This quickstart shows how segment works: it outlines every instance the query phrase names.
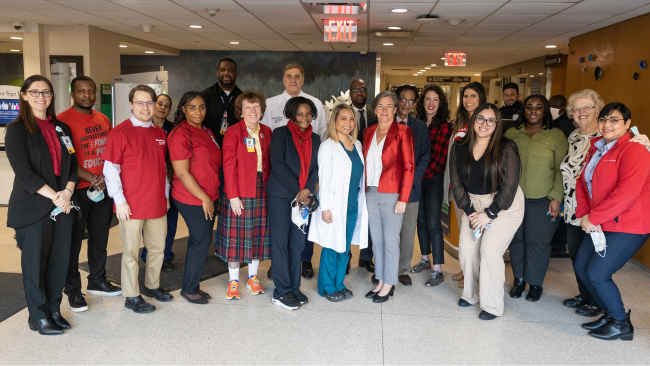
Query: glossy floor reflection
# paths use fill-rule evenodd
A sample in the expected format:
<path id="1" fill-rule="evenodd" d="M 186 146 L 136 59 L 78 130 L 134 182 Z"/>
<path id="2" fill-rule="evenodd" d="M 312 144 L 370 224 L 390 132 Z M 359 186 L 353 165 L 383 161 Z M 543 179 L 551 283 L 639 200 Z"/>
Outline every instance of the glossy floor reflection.
<path id="1" fill-rule="evenodd" d="M 267 294 L 253 296 L 241 285 L 241 300 L 225 300 L 227 274 L 205 281 L 201 287 L 214 297 L 208 305 L 192 305 L 175 292 L 175 300 L 167 303 L 152 302 L 159 308 L 153 313 L 140 315 L 124 308 L 124 298 L 88 295 L 89 311 L 73 314 L 64 303 L 61 311 L 74 327 L 61 336 L 44 337 L 28 329 L 26 308 L 0 324 L 0 363 L 8 364 L 412 364 L 650 364 L 650 276 L 634 264 L 629 263 L 615 276 L 627 308 L 631 308 L 635 334 L 633 342 L 606 342 L 593 339 L 579 325 L 589 320 L 562 306 L 562 299 L 578 294 L 569 259 L 552 259 L 541 300 L 536 303 L 507 297 L 504 316 L 492 321 L 478 320 L 479 306 L 464 308 L 456 306 L 461 290 L 450 277 L 459 271 L 458 261 L 449 255 L 443 268 L 446 280 L 437 288 L 426 288 L 424 284 L 430 272 L 413 275 L 413 287 L 397 285 L 394 297 L 384 304 L 375 304 L 362 296 L 371 288 L 369 272 L 355 267 L 359 249 L 353 248 L 353 267 L 345 283 L 354 293 L 354 298 L 333 304 L 316 294 L 316 278 L 303 281 L 302 289 L 310 301 L 297 311 L 288 311 L 271 304 L 272 282 L 265 277 L 269 262 L 261 263 L 259 273 Z M 20 251 L 16 248 L 12 230 L 3 226 L 0 230 L 0 272 L 20 272 Z M 111 230 L 109 255 L 122 251 L 117 227 Z M 181 218 L 177 237 L 187 236 L 187 229 Z M 317 245 L 312 264 L 317 273 L 320 251 Z M 507 289 L 512 281 L 511 269 L 506 266 Z M 416 241 L 413 265 L 419 260 L 419 248 Z M 6 208 L 0 208 L 0 221 L 6 222 Z M 240 282 L 244 281 L 247 271 L 242 268 Z M 80 260 L 85 261 L 84 246 Z"/>

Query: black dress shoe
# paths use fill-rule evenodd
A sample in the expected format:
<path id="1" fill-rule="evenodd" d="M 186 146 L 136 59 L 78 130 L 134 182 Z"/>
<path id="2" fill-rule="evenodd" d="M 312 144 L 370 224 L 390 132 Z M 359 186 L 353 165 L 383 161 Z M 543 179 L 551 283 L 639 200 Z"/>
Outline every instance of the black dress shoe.
<path id="1" fill-rule="evenodd" d="M 164 272 L 173 272 L 175 268 L 175 267 L 171 260 L 165 260 L 163 262 L 161 270 Z"/>
<path id="2" fill-rule="evenodd" d="M 143 287 L 141 291 L 142 294 L 148 297 L 152 297 L 159 301 L 163 302 L 170 301 L 173 299 L 173 295 L 168 292 L 160 287 L 156 289 L 149 289 L 145 287 Z"/>
<path id="3" fill-rule="evenodd" d="M 371 299 L 375 297 L 379 292 L 379 291 L 376 292 L 371 290 L 371 291 L 368 292 L 365 296 L 366 298 L 370 298 Z"/>
<path id="4" fill-rule="evenodd" d="M 528 295 L 527 293 L 526 299 L 527 301 L 534 302 L 538 301 L 541 297 L 543 290 L 542 286 L 530 285 L 529 288 Z"/>
<path id="5" fill-rule="evenodd" d="M 347 264 L 346 271 L 346 275 L 349 274 L 351 268 L 351 264 L 350 259 Z"/>
<path id="6" fill-rule="evenodd" d="M 484 310 L 483 309 L 479 315 L 479 318 L 482 320 L 492 320 L 496 318 L 497 318 L 497 316 L 488 312 Z"/>
<path id="7" fill-rule="evenodd" d="M 633 340 L 634 330 L 630 318 L 630 311 L 628 311 L 625 319 L 620 321 L 611 317 L 607 321 L 604 325 L 596 329 L 589 331 L 589 335 L 595 338 L 606 340 L 615 340 L 620 339 L 625 341 L 629 341 Z"/>
<path id="8" fill-rule="evenodd" d="M 584 305 L 577 309 L 576 308 L 576 313 L 583 316 L 588 317 L 592 317 L 604 314 L 604 310 L 598 306 L 593 306 L 589 304 L 584 304 Z"/>
<path id="9" fill-rule="evenodd" d="M 364 268 L 369 272 L 372 273 L 374 273 L 375 269 L 375 267 L 372 261 L 369 261 L 359 260 L 358 266 Z"/>
<path id="10" fill-rule="evenodd" d="M 566 299 L 563 301 L 563 305 L 570 308 L 579 308 L 586 304 L 588 302 L 579 295 L 572 298 Z"/>
<path id="11" fill-rule="evenodd" d="M 127 297 L 125 303 L 125 307 L 132 310 L 137 313 L 147 313 L 151 312 L 155 310 L 155 306 L 147 302 L 140 295 L 136 297 Z"/>
<path id="12" fill-rule="evenodd" d="M 69 329 L 72 327 L 71 326 L 67 320 L 61 316 L 60 312 L 56 312 L 51 314 L 52 319 L 60 328 L 65 329 Z"/>
<path id="13" fill-rule="evenodd" d="M 328 300 L 332 302 L 338 302 L 343 300 L 344 299 L 344 295 L 341 292 L 337 291 L 333 292 L 332 294 L 328 294 L 327 291 L 324 291 L 324 297 Z"/>
<path id="14" fill-rule="evenodd" d="M 526 283 L 523 279 L 523 278 L 519 279 L 515 278 L 513 284 L 513 285 L 510 291 L 510 297 L 513 298 L 521 298 L 524 291 L 526 287 Z"/>
<path id="15" fill-rule="evenodd" d="M 311 262 L 301 262 L 301 276 L 306 279 L 310 279 L 313 278 L 314 274 L 313 268 Z"/>
<path id="16" fill-rule="evenodd" d="M 593 330 L 598 328 L 602 326 L 608 322 L 609 316 L 608 314 L 603 314 L 600 318 L 594 321 L 582 324 L 582 328 L 588 330 Z"/>
<path id="17" fill-rule="evenodd" d="M 190 298 L 188 294 L 183 291 L 180 292 L 180 293 L 182 297 L 183 297 L 189 301 L 190 303 L 197 304 L 209 304 L 208 299 L 201 295 L 199 298 L 195 299 Z M 196 293 L 199 295 L 200 295 L 198 292 Z"/>
<path id="18" fill-rule="evenodd" d="M 395 287 L 393 284 L 390 290 L 386 295 L 382 296 L 378 295 L 380 294 L 378 293 L 374 296 L 373 301 L 375 303 L 382 303 L 388 301 L 389 297 L 394 295 L 394 291 Z"/>
<path id="19" fill-rule="evenodd" d="M 409 275 L 400 275 L 398 276 L 398 280 L 402 285 L 406 286 L 410 286 L 412 285 L 412 281 Z"/>
<path id="20" fill-rule="evenodd" d="M 42 335 L 58 335 L 64 333 L 63 329 L 59 326 L 50 318 L 34 320 L 30 318 L 28 321 L 29 328 L 33 331 L 38 331 Z"/>
<path id="21" fill-rule="evenodd" d="M 458 306 L 463 307 L 468 307 L 473 306 L 472 304 L 465 300 L 461 298 L 458 302 Z"/>
<path id="22" fill-rule="evenodd" d="M 378 278 L 377 280 L 374 274 L 371 277 L 371 282 L 374 284 L 378 284 L 379 282 Z"/>
<path id="23" fill-rule="evenodd" d="M 206 299 L 211 299 L 211 296 L 207 293 L 199 289 L 197 291 L 198 295 L 199 294 Z"/>

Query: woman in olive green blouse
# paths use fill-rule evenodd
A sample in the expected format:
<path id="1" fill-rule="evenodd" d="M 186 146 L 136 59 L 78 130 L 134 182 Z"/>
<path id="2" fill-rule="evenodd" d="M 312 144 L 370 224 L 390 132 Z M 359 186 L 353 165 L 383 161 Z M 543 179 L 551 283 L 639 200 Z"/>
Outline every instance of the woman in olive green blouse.
<path id="1" fill-rule="evenodd" d="M 514 127 L 509 129 L 504 135 L 517 143 L 521 162 L 521 170 L 519 184 L 526 198 L 524 219 L 509 247 L 512 270 L 515 278 L 509 295 L 514 298 L 521 297 L 527 282 L 530 286 L 526 299 L 530 301 L 538 301 L 542 294 L 542 286 L 550 259 L 551 247 L 550 243 L 559 223 L 561 206 L 564 196 L 562 177 L 560 165 L 568 150 L 568 140 L 562 131 L 552 127 L 552 118 L 548 101 L 543 95 L 531 95 L 524 100 L 521 111 Z"/>

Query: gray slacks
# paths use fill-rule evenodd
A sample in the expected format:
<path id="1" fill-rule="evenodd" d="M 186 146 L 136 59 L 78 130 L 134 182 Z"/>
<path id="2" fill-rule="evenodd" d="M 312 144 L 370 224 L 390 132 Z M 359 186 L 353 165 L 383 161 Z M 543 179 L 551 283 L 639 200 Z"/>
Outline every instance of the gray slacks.
<path id="1" fill-rule="evenodd" d="M 413 255 L 415 234 L 419 208 L 419 201 L 417 202 L 407 203 L 405 211 L 403 215 L 403 221 L 400 236 L 400 251 L 399 268 L 398 275 L 406 275 L 410 273 L 412 259 Z"/>
<path id="2" fill-rule="evenodd" d="M 395 208 L 399 195 L 396 193 L 379 193 L 377 187 L 368 187 L 368 191 L 366 195 L 366 199 L 369 216 L 369 226 L 371 235 L 373 239 L 373 250 L 375 261 L 375 277 L 379 280 L 383 280 L 386 284 L 393 285 L 397 283 L 400 252 L 400 233 L 402 225 L 403 214 L 395 215 Z"/>

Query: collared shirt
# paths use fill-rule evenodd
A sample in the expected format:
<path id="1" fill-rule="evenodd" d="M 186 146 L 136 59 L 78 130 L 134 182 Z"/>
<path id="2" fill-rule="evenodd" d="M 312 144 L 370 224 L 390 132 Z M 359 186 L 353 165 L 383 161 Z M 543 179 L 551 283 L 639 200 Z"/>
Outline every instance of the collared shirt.
<path id="1" fill-rule="evenodd" d="M 366 105 L 364 105 L 364 107 L 360 109 L 356 108 L 352 103 L 351 105 L 356 114 L 358 128 L 358 132 L 362 130 L 360 123 L 362 114 L 365 120 L 365 124 L 364 128 L 368 127 L 368 125 L 370 121 L 368 121 L 368 114 L 366 109 Z"/>
<path id="2" fill-rule="evenodd" d="M 594 145 L 597 149 L 594 153 L 585 169 L 585 180 L 590 196 L 592 196 L 592 184 L 593 174 L 595 170 L 597 165 L 604 155 L 616 144 L 617 140 L 612 141 L 608 144 L 605 143 L 605 139 L 604 138 L 595 142 Z"/>
<path id="3" fill-rule="evenodd" d="M 273 130 L 279 127 L 286 126 L 289 120 L 284 116 L 284 109 L 287 101 L 292 98 L 285 90 L 282 94 L 266 99 L 266 110 L 261 122 Z M 301 91 L 299 95 L 311 100 L 315 105 L 317 112 L 317 116 L 313 119 L 312 124 L 313 132 L 319 135 L 322 143 L 326 138 L 327 123 L 325 119 L 325 115 L 322 102 L 318 99 Z"/>
<path id="4" fill-rule="evenodd" d="M 250 137 L 254 139 L 254 146 L 257 156 L 257 171 L 261 173 L 263 169 L 262 164 L 262 155 L 260 139 L 259 132 L 260 134 L 260 127 L 258 123 L 258 128 L 254 131 L 247 127 L 246 127 Z"/>
<path id="5" fill-rule="evenodd" d="M 106 160 L 104 163 L 103 172 L 107 189 L 107 192 L 110 197 L 114 199 L 115 206 L 127 202 L 123 192 L 122 182 L 120 177 L 121 169 L 120 164 L 115 164 Z M 134 127 L 143 127 L 145 128 L 154 127 L 153 120 L 146 123 L 141 122 L 133 116 L 129 119 Z M 169 199 L 169 194 L 170 182 L 166 178 L 165 196 Z"/>
<path id="6" fill-rule="evenodd" d="M 376 131 L 372 138 L 372 141 L 370 145 L 366 159 L 367 179 L 367 185 L 377 187 L 379 186 L 380 178 L 383 167 L 382 160 L 383 149 L 386 138 L 385 136 L 378 145 L 377 143 L 377 131 Z"/>
<path id="7" fill-rule="evenodd" d="M 560 166 L 568 151 L 568 140 L 561 130 L 554 128 L 542 130 L 531 137 L 522 125 L 522 128 L 511 127 L 503 136 L 514 140 L 518 147 L 521 163 L 520 177 L 519 184 L 526 198 L 534 199 L 546 197 L 563 203 L 564 194 Z"/>
<path id="8" fill-rule="evenodd" d="M 400 114 L 396 114 L 395 117 L 396 121 L 399 123 L 403 122 L 406 123 L 407 123 L 408 118 L 408 114 L 405 119 L 403 119 L 398 115 Z"/>

